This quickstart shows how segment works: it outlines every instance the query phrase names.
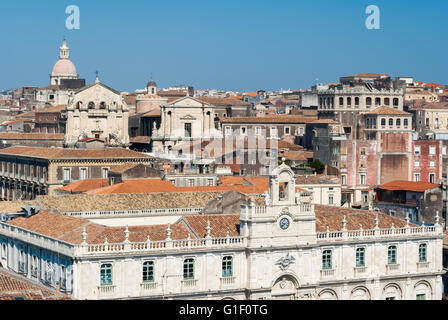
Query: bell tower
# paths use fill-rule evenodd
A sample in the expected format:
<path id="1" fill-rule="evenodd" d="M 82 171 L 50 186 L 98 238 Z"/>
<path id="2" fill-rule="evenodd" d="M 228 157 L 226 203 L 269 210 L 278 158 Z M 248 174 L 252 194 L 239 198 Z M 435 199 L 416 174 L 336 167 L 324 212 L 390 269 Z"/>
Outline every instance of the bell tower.
<path id="1" fill-rule="evenodd" d="M 242 236 L 246 236 L 250 246 L 268 247 L 312 244 L 316 242 L 316 238 L 314 205 L 310 203 L 302 203 L 296 193 L 296 182 L 295 175 L 289 166 L 282 164 L 273 170 L 269 178 L 269 191 L 265 196 L 264 205 L 256 204 L 253 199 L 247 204 L 241 205 L 240 226 L 240 232 Z"/>
<path id="2" fill-rule="evenodd" d="M 59 58 L 62 59 L 69 59 L 69 47 L 67 47 L 67 44 L 65 39 L 64 39 L 61 47 L 60 48 L 60 54 Z"/>

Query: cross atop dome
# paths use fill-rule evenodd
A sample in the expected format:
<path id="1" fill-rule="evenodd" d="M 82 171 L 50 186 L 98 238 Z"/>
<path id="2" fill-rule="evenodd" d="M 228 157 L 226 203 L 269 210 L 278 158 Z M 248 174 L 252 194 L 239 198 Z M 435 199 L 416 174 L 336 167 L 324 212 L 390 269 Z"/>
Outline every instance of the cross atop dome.
<path id="1" fill-rule="evenodd" d="M 69 46 L 68 48 L 67 44 L 65 37 L 62 43 L 62 46 L 60 48 L 60 53 L 59 58 L 62 59 L 69 59 Z"/>

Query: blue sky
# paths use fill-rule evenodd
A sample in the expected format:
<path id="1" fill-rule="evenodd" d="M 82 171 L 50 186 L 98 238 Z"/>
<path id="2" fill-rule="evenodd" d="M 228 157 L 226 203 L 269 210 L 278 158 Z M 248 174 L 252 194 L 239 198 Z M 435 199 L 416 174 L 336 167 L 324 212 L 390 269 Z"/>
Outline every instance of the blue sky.
<path id="1" fill-rule="evenodd" d="M 177 84 L 188 84 L 198 88 L 213 88 L 234 90 L 281 89 L 308 88 L 317 82 L 336 82 L 340 76 L 361 72 L 385 72 L 395 76 L 414 76 L 417 80 L 448 84 L 448 44 L 446 40 L 448 0 L 421 1 L 387 0 L 310 0 L 278 1 L 228 0 L 223 1 L 175 0 L 166 1 L 138 0 L 118 1 L 50 0 L 30 1 L 2 1 L 0 8 L 0 27 L 2 38 L 0 45 L 0 90 L 30 85 L 44 86 L 49 84 L 49 74 L 58 57 L 58 49 L 65 35 L 71 50 L 71 57 L 81 77 L 92 83 L 98 68 L 101 81 L 115 89 L 131 91 L 145 86 L 151 74 L 161 88 Z M 381 30 L 369 30 L 365 27 L 366 7 L 373 4 L 381 9 Z M 66 30 L 65 23 L 67 16 L 65 10 L 68 5 L 76 5 L 80 8 L 81 30 Z"/>

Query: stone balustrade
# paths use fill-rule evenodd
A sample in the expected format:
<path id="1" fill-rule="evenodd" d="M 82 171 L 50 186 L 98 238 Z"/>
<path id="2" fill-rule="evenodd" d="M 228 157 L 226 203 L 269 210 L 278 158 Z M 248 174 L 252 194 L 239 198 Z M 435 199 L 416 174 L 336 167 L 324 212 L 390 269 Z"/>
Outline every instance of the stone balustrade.
<path id="1" fill-rule="evenodd" d="M 80 218 L 90 219 L 94 218 L 103 217 L 101 218 L 110 217 L 120 217 L 124 216 L 131 217 L 157 216 L 183 215 L 191 214 L 192 215 L 201 213 L 204 208 L 177 208 L 155 209 L 127 210 L 96 211 L 63 212 L 62 215 L 72 216 Z"/>
<path id="2" fill-rule="evenodd" d="M 75 251 L 75 245 L 53 238 L 46 236 L 30 231 L 24 229 L 19 227 L 0 222 L 0 235 L 1 235 L 27 243 L 55 252 L 57 252 L 68 257 L 74 257 Z"/>
<path id="3" fill-rule="evenodd" d="M 76 245 L 76 256 L 85 256 L 101 254 L 129 253 L 136 252 L 148 252 L 164 250 L 193 249 L 203 249 L 238 248 L 244 248 L 246 244 L 246 238 L 242 237 L 227 237 L 223 238 L 213 238 L 193 239 L 171 240 L 152 241 L 140 242 L 107 243 L 97 244 L 86 244 Z"/>
<path id="4" fill-rule="evenodd" d="M 424 235 L 432 236 L 440 234 L 440 235 L 444 234 L 440 226 L 430 226 L 412 227 L 408 226 L 403 228 L 390 228 L 382 229 L 378 228 L 374 229 L 358 230 L 347 230 L 337 231 L 317 232 L 317 238 L 318 242 L 329 242 L 359 239 L 386 238 L 402 237 L 415 236 L 426 236 Z"/>

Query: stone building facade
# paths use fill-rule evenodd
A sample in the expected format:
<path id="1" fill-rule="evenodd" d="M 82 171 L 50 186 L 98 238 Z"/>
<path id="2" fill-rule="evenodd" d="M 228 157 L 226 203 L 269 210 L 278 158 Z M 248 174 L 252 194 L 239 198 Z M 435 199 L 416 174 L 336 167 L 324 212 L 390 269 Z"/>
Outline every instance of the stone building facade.
<path id="1" fill-rule="evenodd" d="M 121 94 L 114 90 L 99 82 L 98 77 L 95 82 L 76 91 L 70 98 L 67 108 L 66 133 L 65 144 L 69 147 L 73 147 L 80 139 L 91 138 L 99 139 L 105 142 L 106 146 L 129 146 L 129 141 L 128 120 L 129 116 L 128 107 Z"/>
<path id="2" fill-rule="evenodd" d="M 104 210 L 93 212 L 62 214 L 42 211 L 27 218 L 19 218 L 9 223 L 0 222 L 0 264 L 10 270 L 53 286 L 60 282 L 64 291 L 76 299 L 321 299 L 369 299 L 440 300 L 442 296 L 442 241 L 444 234 L 438 220 L 434 226 L 416 226 L 384 214 L 301 203 L 295 193 L 295 177 L 289 167 L 283 165 L 274 170 L 270 179 L 270 189 L 263 205 L 251 201 L 241 206 L 241 214 L 188 214 L 180 203 L 177 208 L 163 209 L 168 203 L 158 202 L 160 210 L 146 210 L 146 216 L 150 211 L 182 216 L 177 222 L 170 224 L 107 227 L 87 220 L 95 216 L 118 215 L 129 223 L 128 216 L 137 213 L 128 210 L 113 212 Z M 52 236 L 40 224 L 47 218 L 65 226 L 65 230 L 53 229 Z"/>
<path id="3" fill-rule="evenodd" d="M 2 200 L 32 200 L 38 195 L 52 194 L 56 189 L 79 180 L 102 178 L 107 178 L 109 170 L 127 163 L 134 163 L 151 164 L 151 158 L 143 154 L 125 149 L 106 149 L 92 150 L 30 147 L 18 147 L 4 149 L 0 151 L 0 195 Z"/>

